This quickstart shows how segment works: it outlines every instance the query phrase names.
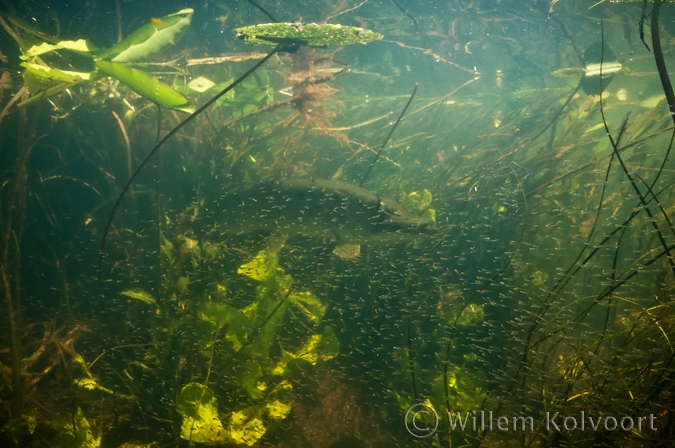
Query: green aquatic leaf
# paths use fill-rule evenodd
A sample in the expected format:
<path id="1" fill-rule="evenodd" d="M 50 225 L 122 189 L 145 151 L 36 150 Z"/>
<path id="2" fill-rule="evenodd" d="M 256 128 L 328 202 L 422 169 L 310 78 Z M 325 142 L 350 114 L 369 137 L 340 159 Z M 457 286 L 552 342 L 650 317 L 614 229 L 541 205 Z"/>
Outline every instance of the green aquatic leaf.
<path id="1" fill-rule="evenodd" d="M 165 107 L 189 113 L 194 112 L 194 108 L 190 101 L 183 95 L 171 87 L 161 82 L 152 76 L 140 70 L 112 62 L 97 60 L 94 65 L 102 72 L 117 79 L 125 84 L 140 95 L 157 104 Z"/>
<path id="2" fill-rule="evenodd" d="M 114 46 L 100 54 L 97 58 L 118 62 L 135 62 L 144 61 L 150 56 L 159 52 L 176 43 L 183 35 L 192 20 L 193 9 L 188 8 L 152 21 L 144 25 Z"/>
<path id="3" fill-rule="evenodd" d="M 310 292 L 299 292 L 297 293 L 292 293 L 288 298 L 289 302 L 301 310 L 310 321 L 318 326 L 326 311 L 325 305 L 314 295 Z"/>
<path id="4" fill-rule="evenodd" d="M 230 420 L 229 430 L 230 428 L 230 435 L 235 442 L 239 444 L 245 444 L 252 447 L 266 432 L 266 428 L 262 420 L 257 415 L 257 410 L 253 408 L 247 408 L 233 413 Z"/>
<path id="5" fill-rule="evenodd" d="M 26 421 L 27 429 L 28 427 L 29 434 L 33 434 L 37 426 L 37 409 L 36 407 L 32 407 L 27 411 L 26 411 L 24 416 Z"/>
<path id="6" fill-rule="evenodd" d="M 480 408 L 480 405 L 483 400 L 488 389 L 487 379 L 484 373 L 480 370 L 476 369 L 472 370 L 466 367 L 452 366 L 448 369 L 447 378 L 447 388 L 452 393 L 448 394 L 451 407 L 456 410 L 467 411 Z M 442 386 L 443 381 L 443 377 L 437 378 Z"/>
<path id="7" fill-rule="evenodd" d="M 247 362 L 241 369 L 239 373 L 239 383 L 244 389 L 250 398 L 256 400 L 263 397 L 263 393 L 266 389 L 266 385 L 260 381 L 262 374 L 262 368 L 257 362 Z"/>
<path id="8" fill-rule="evenodd" d="M 283 369 L 275 373 L 283 373 L 286 369 L 286 365 L 290 360 L 304 360 L 312 365 L 316 365 L 318 361 L 326 361 L 331 359 L 339 354 L 339 341 L 335 335 L 334 330 L 330 327 L 325 327 L 323 334 L 317 334 L 311 335 L 302 348 L 297 353 L 293 353 L 283 350 L 282 352 L 287 361 L 286 364 L 277 365 L 274 369 Z"/>
<path id="9" fill-rule="evenodd" d="M 171 241 L 167 239 L 163 232 L 160 233 L 161 241 L 160 246 L 161 248 L 161 252 L 165 260 L 169 266 L 173 266 L 174 254 L 174 247 Z"/>
<path id="10" fill-rule="evenodd" d="M 431 221 L 431 222 L 436 223 L 436 216 L 437 218 L 436 210 L 431 208 L 427 208 L 422 215 L 422 217 Z"/>
<path id="11" fill-rule="evenodd" d="M 98 448 L 101 444 L 101 436 L 95 436 L 89 422 L 85 417 L 82 410 L 78 407 L 74 416 L 70 415 L 62 419 L 55 420 L 51 425 L 59 432 L 55 439 L 56 445 L 60 448 Z"/>
<path id="12" fill-rule="evenodd" d="M 275 422 L 279 422 L 285 419 L 290 413 L 292 409 L 291 405 L 278 400 L 266 404 L 265 407 L 268 416 Z"/>
<path id="13" fill-rule="evenodd" d="M 139 300 L 145 303 L 152 305 L 157 305 L 156 300 L 152 296 L 152 295 L 140 289 L 132 289 L 121 292 L 121 294 L 134 299 Z"/>
<path id="14" fill-rule="evenodd" d="M 275 254 L 271 254 L 265 249 L 257 254 L 252 261 L 242 264 L 238 269 L 238 273 L 259 281 L 263 281 L 269 278 L 277 270 L 278 264 Z"/>
<path id="15" fill-rule="evenodd" d="M 176 404 L 176 410 L 183 418 L 181 429 L 181 438 L 196 443 L 222 444 L 228 439 L 228 435 L 221 422 L 218 416 L 218 404 L 213 392 L 210 388 L 198 383 L 192 382 L 184 386 L 178 396 Z"/>
<path id="16" fill-rule="evenodd" d="M 99 390 L 108 394 L 114 395 L 114 391 L 111 390 L 102 386 L 93 378 L 82 378 L 74 380 L 74 384 L 84 389 L 91 390 Z"/>
<path id="17" fill-rule="evenodd" d="M 332 327 L 327 327 L 325 328 L 321 337 L 321 340 L 317 348 L 319 355 L 319 359 L 322 361 L 327 361 L 331 359 L 336 357 L 339 353 L 340 347 L 340 343 Z"/>
<path id="18" fill-rule="evenodd" d="M 424 189 L 422 194 L 416 192 L 412 192 L 407 196 L 406 201 L 406 205 L 411 209 L 420 211 L 424 209 L 430 205 L 432 201 L 432 194 L 429 189 Z"/>
<path id="19" fill-rule="evenodd" d="M 74 83 L 80 81 L 85 81 L 91 79 L 91 74 L 87 72 L 79 72 L 63 70 L 35 63 L 24 62 L 20 64 L 28 71 L 39 78 L 46 78 L 70 83 Z"/>
<path id="20" fill-rule="evenodd" d="M 381 34 L 372 31 L 357 27 L 328 24 L 273 23 L 236 28 L 236 32 L 238 37 L 252 43 L 274 45 L 280 43 L 297 43 L 310 46 L 345 46 L 359 43 L 366 44 L 384 38 Z"/>
<path id="21" fill-rule="evenodd" d="M 466 327 L 483 322 L 485 316 L 484 307 L 485 306 L 481 305 L 470 304 L 464 308 L 461 313 L 457 319 L 456 325 L 459 327 Z"/>
<path id="22" fill-rule="evenodd" d="M 176 292 L 181 295 L 185 295 L 188 294 L 190 281 L 188 277 L 182 276 L 177 279 L 175 284 Z"/>
<path id="23" fill-rule="evenodd" d="M 58 42 L 57 44 L 50 44 L 45 42 L 31 47 L 23 53 L 20 57 L 23 60 L 30 60 L 40 55 L 50 52 L 63 49 L 78 52 L 78 53 L 87 55 L 98 51 L 98 49 L 91 43 L 83 39 L 73 41 L 67 40 Z"/>

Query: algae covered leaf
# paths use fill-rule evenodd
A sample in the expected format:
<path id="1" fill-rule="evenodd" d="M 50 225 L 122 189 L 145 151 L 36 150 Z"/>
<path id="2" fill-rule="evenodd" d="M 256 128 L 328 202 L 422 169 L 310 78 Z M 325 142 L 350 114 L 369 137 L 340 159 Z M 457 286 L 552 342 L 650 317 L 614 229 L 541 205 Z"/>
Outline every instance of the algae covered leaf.
<path id="1" fill-rule="evenodd" d="M 235 30 L 238 37 L 252 43 L 273 45 L 280 43 L 294 43 L 311 46 L 343 46 L 355 44 L 365 44 L 384 38 L 381 34 L 372 31 L 357 27 L 327 24 L 273 23 L 269 24 L 262 24 L 238 28 Z"/>

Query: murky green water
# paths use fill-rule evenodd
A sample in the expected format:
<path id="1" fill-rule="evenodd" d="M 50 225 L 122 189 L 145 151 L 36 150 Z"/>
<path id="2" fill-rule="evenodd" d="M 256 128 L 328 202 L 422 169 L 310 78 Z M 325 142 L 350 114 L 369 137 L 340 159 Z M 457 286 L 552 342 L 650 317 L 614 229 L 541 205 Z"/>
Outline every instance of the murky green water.
<path id="1" fill-rule="evenodd" d="M 641 27 L 642 3 L 563 1 L 471 1 L 259 2 L 207 2 L 133 2 L 48 5 L 38 2 L 5 2 L 3 11 L 1 104 L 0 261 L 4 317 L 0 352 L 1 446 L 115 447 L 162 446 L 358 447 L 425 446 L 588 446 L 653 447 L 673 444 L 673 418 L 675 245 L 672 143 L 673 123 L 655 57 L 672 70 L 673 6 L 665 2 L 657 15 L 648 3 Z M 323 46 L 307 37 L 313 23 L 358 27 L 339 30 L 351 39 L 366 39 L 368 30 L 384 36 L 366 44 Z M 290 24 L 260 46 L 237 38 L 234 29 L 275 20 Z M 234 81 L 241 81 L 182 128 L 182 121 Z M 661 52 L 654 45 L 651 21 L 659 20 Z M 154 146 L 156 151 L 135 177 L 134 172 Z M 240 78 L 267 55 L 271 56 L 247 77 Z"/>

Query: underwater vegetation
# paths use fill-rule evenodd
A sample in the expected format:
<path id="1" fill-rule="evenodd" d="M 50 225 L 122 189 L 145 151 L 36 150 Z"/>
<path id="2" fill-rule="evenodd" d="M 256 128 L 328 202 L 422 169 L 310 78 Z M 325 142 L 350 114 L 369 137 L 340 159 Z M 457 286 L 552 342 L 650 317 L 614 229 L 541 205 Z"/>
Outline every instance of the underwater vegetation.
<path id="1" fill-rule="evenodd" d="M 671 83 L 673 2 L 516 1 L 374 2 L 219 2 L 208 0 L 202 4 L 121 2 L 44 6 L 40 1 L 5 2 L 0 10 L 0 292 L 3 320 L 0 335 L 0 446 L 69 448 L 190 446 L 265 447 L 660 447 L 675 444 L 674 181 L 675 98 Z"/>

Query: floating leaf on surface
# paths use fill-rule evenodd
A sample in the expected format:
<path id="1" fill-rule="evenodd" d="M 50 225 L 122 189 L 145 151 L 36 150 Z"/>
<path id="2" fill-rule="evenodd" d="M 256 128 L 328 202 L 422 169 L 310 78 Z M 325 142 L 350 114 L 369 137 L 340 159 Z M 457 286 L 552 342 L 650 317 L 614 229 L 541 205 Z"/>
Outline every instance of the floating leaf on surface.
<path id="1" fill-rule="evenodd" d="M 381 34 L 363 28 L 330 24 L 320 24 L 276 23 L 262 24 L 238 28 L 236 30 L 237 36 L 251 43 L 274 45 L 280 43 L 296 43 L 311 46 L 345 46 L 359 43 L 366 44 L 384 38 Z"/>
<path id="2" fill-rule="evenodd" d="M 143 61 L 152 55 L 157 53 L 174 44 L 181 38 L 191 21 L 193 10 L 188 8 L 158 19 L 159 25 L 153 22 L 149 22 L 132 33 L 132 34 L 98 56 L 99 59 L 106 59 L 116 62 L 134 62 Z"/>
<path id="3" fill-rule="evenodd" d="M 142 71 L 124 65 L 106 61 L 99 60 L 94 63 L 100 71 L 121 81 L 142 96 L 162 106 L 173 109 L 189 113 L 193 112 L 194 108 L 190 101 L 183 95 L 171 87 L 161 82 L 152 76 Z"/>

